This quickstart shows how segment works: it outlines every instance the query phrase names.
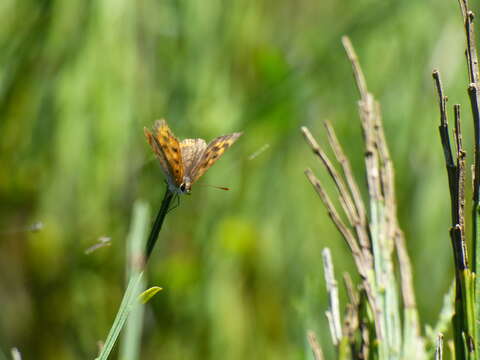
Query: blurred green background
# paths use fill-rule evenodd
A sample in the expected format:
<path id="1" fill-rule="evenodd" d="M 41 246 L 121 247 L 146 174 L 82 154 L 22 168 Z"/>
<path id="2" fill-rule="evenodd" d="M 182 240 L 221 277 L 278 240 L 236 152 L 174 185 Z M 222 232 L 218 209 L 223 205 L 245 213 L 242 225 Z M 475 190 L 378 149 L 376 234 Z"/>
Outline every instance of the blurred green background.
<path id="1" fill-rule="evenodd" d="M 438 113 L 430 73 L 435 66 L 441 70 L 450 103 L 460 102 L 468 115 L 461 15 L 456 1 L 305 0 L 157 1 L 4 0 L 0 1 L 0 257 L 0 346 L 5 354 L 16 345 L 26 359 L 91 359 L 97 354 L 97 341 L 105 339 L 123 294 L 125 279 L 125 245 L 134 201 L 141 198 L 150 204 L 152 217 L 160 205 L 164 190 L 163 175 L 143 135 L 143 126 L 150 127 L 155 119 L 165 117 L 177 136 L 210 138 L 237 130 L 245 133 L 199 183 L 231 187 L 229 193 L 196 185 L 191 197 L 182 197 L 180 206 L 169 214 L 148 268 L 148 283 L 165 288 L 146 307 L 141 359 L 308 359 L 305 331 L 314 328 L 328 356 L 332 351 L 324 313 L 327 308 L 320 253 L 324 246 L 332 248 L 337 275 L 353 269 L 351 256 L 302 171 L 309 166 L 333 189 L 299 133 L 299 126 L 308 125 L 322 144 L 326 141 L 322 121 L 329 118 L 351 158 L 358 182 L 364 187 L 362 141 L 356 106 L 358 96 L 340 39 L 344 33 L 352 38 L 371 89 L 382 104 L 387 138 L 395 165 L 400 223 L 405 232 L 413 264 L 421 321 L 434 323 L 452 276 L 448 232 L 449 212 L 446 177 L 437 131 Z M 112 237 L 112 245 L 86 256 L 84 251 L 102 236 Z M 472 125 L 465 115 L 464 131 L 468 147 Z M 44 226 L 39 232 L 28 231 L 39 220 Z M 267 144 L 268 148 L 252 160 L 248 158 Z"/>

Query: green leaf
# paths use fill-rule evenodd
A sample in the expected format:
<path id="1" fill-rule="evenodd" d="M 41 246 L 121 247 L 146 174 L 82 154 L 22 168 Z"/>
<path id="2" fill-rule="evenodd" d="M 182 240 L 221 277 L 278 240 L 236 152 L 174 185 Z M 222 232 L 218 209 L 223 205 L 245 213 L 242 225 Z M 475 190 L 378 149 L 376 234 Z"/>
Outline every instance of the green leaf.
<path id="1" fill-rule="evenodd" d="M 157 286 L 155 286 L 148 289 L 141 293 L 138 297 L 138 301 L 139 301 L 143 304 L 145 304 L 154 296 L 160 291 L 162 290 L 162 288 Z"/>

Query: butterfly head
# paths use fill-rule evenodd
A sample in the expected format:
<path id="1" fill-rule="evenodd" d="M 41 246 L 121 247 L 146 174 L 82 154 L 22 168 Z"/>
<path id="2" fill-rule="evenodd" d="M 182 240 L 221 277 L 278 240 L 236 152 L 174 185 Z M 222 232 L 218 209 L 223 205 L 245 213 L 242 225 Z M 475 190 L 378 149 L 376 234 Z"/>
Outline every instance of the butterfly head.
<path id="1" fill-rule="evenodd" d="M 190 178 L 188 177 L 184 177 L 183 181 L 178 188 L 178 189 L 181 194 L 185 194 L 190 195 L 191 193 L 191 188 L 192 184 Z"/>

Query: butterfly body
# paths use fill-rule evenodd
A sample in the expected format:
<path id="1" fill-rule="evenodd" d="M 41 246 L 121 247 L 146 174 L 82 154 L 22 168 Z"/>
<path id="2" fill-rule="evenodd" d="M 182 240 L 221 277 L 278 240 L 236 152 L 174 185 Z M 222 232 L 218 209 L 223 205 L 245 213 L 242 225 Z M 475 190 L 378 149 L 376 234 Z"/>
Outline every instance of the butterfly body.
<path id="1" fill-rule="evenodd" d="M 164 119 L 155 121 L 152 133 L 146 128 L 144 128 L 145 135 L 154 152 L 159 160 L 162 169 L 165 175 L 170 191 L 179 194 L 190 194 L 192 185 L 218 160 L 221 156 L 243 133 L 235 133 L 218 137 L 213 140 L 208 144 L 202 139 L 185 139 L 180 142 L 173 134 Z"/>

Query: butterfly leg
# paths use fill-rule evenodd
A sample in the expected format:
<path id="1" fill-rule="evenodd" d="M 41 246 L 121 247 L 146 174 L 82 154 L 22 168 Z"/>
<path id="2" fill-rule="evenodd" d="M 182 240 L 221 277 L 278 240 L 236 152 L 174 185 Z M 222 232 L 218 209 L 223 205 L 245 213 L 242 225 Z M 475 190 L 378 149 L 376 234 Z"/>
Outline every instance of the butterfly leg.
<path id="1" fill-rule="evenodd" d="M 178 207 L 180 203 L 180 195 L 178 194 L 174 194 L 174 202 L 176 199 L 176 204 L 171 207 L 168 211 L 167 213 L 171 212 L 172 211 Z"/>

